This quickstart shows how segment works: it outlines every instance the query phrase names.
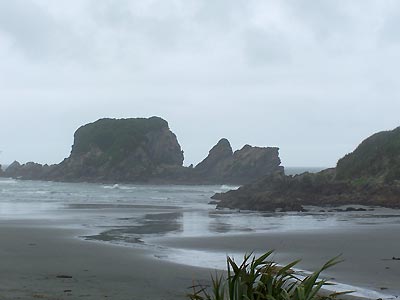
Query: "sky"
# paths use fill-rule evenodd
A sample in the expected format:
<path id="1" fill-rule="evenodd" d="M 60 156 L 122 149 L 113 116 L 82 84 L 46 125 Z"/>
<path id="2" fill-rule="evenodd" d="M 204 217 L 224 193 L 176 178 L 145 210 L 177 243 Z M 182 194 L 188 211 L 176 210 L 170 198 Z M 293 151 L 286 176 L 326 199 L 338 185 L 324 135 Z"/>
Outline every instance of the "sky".
<path id="1" fill-rule="evenodd" d="M 160 116 L 167 120 L 185 152 L 185 165 L 200 162 L 221 137 L 229 138 L 235 150 L 246 144 L 257 146 L 278 146 L 283 166 L 332 167 L 340 157 L 353 150 L 363 139 L 376 132 L 400 127 L 400 1 L 394 0 L 279 0 L 215 0 L 13 0 L 0 2 L 0 163 L 7 164 L 15 160 L 23 162 L 57 163 L 69 155 L 75 130 L 80 126 L 104 117 L 121 118 Z"/>

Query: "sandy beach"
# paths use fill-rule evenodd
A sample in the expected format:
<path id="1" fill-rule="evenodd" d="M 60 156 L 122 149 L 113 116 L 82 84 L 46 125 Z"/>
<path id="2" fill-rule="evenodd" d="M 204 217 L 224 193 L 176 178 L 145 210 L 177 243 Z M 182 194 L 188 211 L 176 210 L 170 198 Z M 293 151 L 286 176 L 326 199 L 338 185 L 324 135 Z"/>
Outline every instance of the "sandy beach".
<path id="1" fill-rule="evenodd" d="M 208 280 L 211 270 L 167 262 L 157 258 L 142 250 L 99 242 L 87 241 L 77 238 L 82 232 L 75 230 L 45 228 L 40 224 L 29 221 L 2 222 L 0 229 L 1 242 L 0 251 L 0 299 L 162 299 L 185 299 L 193 280 Z M 277 249 L 275 257 L 279 262 L 287 262 L 292 259 L 303 258 L 300 267 L 309 270 L 314 270 L 326 260 L 336 255 L 341 251 L 346 261 L 333 269 L 327 274 L 339 282 L 344 282 L 363 287 L 367 287 L 393 295 L 399 291 L 400 262 L 390 259 L 400 251 L 397 235 L 397 228 L 393 227 L 366 231 L 330 232 L 319 233 L 315 232 L 245 234 L 215 237 L 177 238 L 157 238 L 159 245 L 173 249 L 194 249 L 202 251 L 237 252 L 253 250 Z M 379 247 L 384 240 L 385 248 Z"/>
<path id="2" fill-rule="evenodd" d="M 367 289 L 371 289 L 379 293 L 400 296 L 400 261 L 391 259 L 400 255 L 399 225 L 388 225 L 384 227 L 376 227 L 372 225 L 363 227 L 353 227 L 331 230 L 322 230 L 279 232 L 273 232 L 231 235 L 220 237 L 207 237 L 158 239 L 157 243 L 174 248 L 193 250 L 201 250 L 214 252 L 239 253 L 245 253 L 251 251 L 261 253 L 268 249 L 276 250 L 274 257 L 277 262 L 288 263 L 297 259 L 303 259 L 298 266 L 302 269 L 312 271 L 316 270 L 328 260 L 341 254 L 344 261 L 325 273 L 326 277 L 337 282 Z"/>
<path id="3" fill-rule="evenodd" d="M 226 254 L 233 255 L 238 262 L 246 252 L 254 251 L 259 254 L 271 249 L 276 249 L 274 258 L 279 263 L 287 263 L 297 259 L 302 259 L 299 269 L 314 271 L 331 258 L 342 253 L 345 261 L 325 274 L 327 278 L 365 290 L 371 290 L 370 299 L 393 299 L 399 295 L 400 261 L 391 259 L 400 256 L 399 226 L 400 214 L 395 210 L 376 209 L 372 211 L 340 213 L 321 213 L 317 211 L 306 213 L 264 213 L 216 210 L 208 204 L 210 195 L 220 187 L 212 186 L 138 186 L 122 185 L 117 188 L 93 184 L 74 184 L 4 180 L 1 187 L 0 214 L 0 299 L 147 299 L 158 300 L 187 299 L 188 288 L 197 280 L 209 282 L 210 275 L 217 268 L 221 270 L 225 269 Z"/>
<path id="4" fill-rule="evenodd" d="M 136 249 L 80 240 L 74 237 L 79 233 L 73 230 L 55 229 L 50 229 L 35 227 L 31 224 L 14 222 L 14 224 L 1 223 L 0 230 L 1 241 L 0 252 L 0 299 L 118 299 L 122 300 L 135 299 L 184 299 L 194 279 L 209 278 L 209 270 L 184 266 L 149 258 Z"/>

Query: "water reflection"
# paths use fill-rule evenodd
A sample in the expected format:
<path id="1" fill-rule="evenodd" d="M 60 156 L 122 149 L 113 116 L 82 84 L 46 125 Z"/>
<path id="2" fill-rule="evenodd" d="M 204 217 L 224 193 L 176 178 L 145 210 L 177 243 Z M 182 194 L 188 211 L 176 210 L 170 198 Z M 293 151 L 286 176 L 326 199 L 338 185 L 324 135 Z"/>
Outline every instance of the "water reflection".
<path id="1" fill-rule="evenodd" d="M 137 225 L 111 225 L 112 229 L 104 231 L 98 234 L 84 237 L 87 239 L 94 240 L 108 241 L 132 243 L 142 243 L 143 235 L 164 235 L 168 233 L 178 233 L 183 231 L 182 220 L 182 212 L 173 212 L 171 213 L 147 214 L 141 219 L 139 221 Z M 118 218 L 118 220 L 127 223 L 137 223 L 137 217 L 127 217 L 125 218 Z"/>

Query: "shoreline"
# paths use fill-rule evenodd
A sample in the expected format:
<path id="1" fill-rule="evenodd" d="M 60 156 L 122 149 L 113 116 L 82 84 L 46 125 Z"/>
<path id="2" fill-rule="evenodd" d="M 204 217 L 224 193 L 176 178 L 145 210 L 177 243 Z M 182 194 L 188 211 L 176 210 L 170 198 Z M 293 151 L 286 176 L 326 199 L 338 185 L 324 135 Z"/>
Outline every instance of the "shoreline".
<path id="1" fill-rule="evenodd" d="M 174 256 L 171 260 L 189 264 L 194 255 L 200 257 L 204 254 L 213 255 L 234 255 L 237 261 L 241 260 L 244 254 L 252 251 L 257 254 L 261 254 L 270 249 L 275 249 L 274 258 L 278 263 L 286 264 L 298 259 L 302 259 L 297 268 L 308 271 L 314 271 L 321 267 L 325 262 L 341 253 L 344 261 L 323 273 L 325 277 L 344 286 L 358 287 L 365 295 L 386 295 L 390 298 L 400 297 L 400 289 L 398 282 L 400 275 L 400 262 L 391 258 L 400 255 L 400 242 L 398 238 L 399 225 L 389 225 L 382 227 L 366 226 L 364 227 L 343 228 L 330 230 L 292 231 L 235 234 L 222 236 L 196 237 L 173 237 L 155 238 L 153 242 L 175 250 L 181 251 L 181 257 Z M 208 259 L 206 255 L 201 260 L 204 261 Z M 385 245 L 384 249 L 380 245 Z"/>
<path id="2" fill-rule="evenodd" d="M 83 229 L 68 229 L 49 227 L 48 222 L 16 221 L 1 221 L 0 234 L 2 238 L 0 249 L 0 298 L 9 299 L 70 299 L 76 297 L 87 299 L 107 298 L 112 299 L 185 299 L 193 282 L 209 282 L 210 276 L 216 269 L 205 264 L 201 266 L 194 266 L 187 262 L 164 256 L 158 256 L 155 250 L 95 240 L 84 240 L 84 234 L 88 232 Z M 287 263 L 298 258 L 304 259 L 298 267 L 303 270 L 315 270 L 333 255 L 334 249 L 327 251 L 335 242 L 333 236 L 342 236 L 341 248 L 349 237 L 360 247 L 365 246 L 356 242 L 365 239 L 365 235 L 359 231 L 338 232 L 325 230 L 312 232 L 271 232 L 200 237 L 163 237 L 148 239 L 155 247 L 166 247 L 167 252 L 179 255 L 180 251 L 191 251 L 204 252 L 211 256 L 216 252 L 225 258 L 225 253 L 237 253 L 236 260 L 241 260 L 244 253 L 253 249 L 257 254 L 275 247 L 274 258 L 280 263 Z M 385 260 L 373 261 L 366 265 L 360 264 L 361 258 L 355 261 L 351 254 L 345 262 L 335 267 L 324 275 L 335 281 L 375 291 L 366 299 L 393 299 L 399 294 L 394 289 L 400 274 L 400 262 Z M 384 290 L 375 285 L 365 286 L 365 278 L 386 280 L 388 288 Z M 375 229 L 374 235 L 386 231 L 386 238 L 396 231 L 396 226 Z M 307 243 L 318 238 L 324 249 Z M 366 298 L 361 295 L 349 295 L 345 299 Z M 391 276 L 384 275 L 383 269 L 387 265 L 391 265 L 392 269 L 385 269 Z M 358 272 L 361 276 L 354 276 L 354 270 L 361 267 Z M 57 278 L 65 276 L 73 278 Z M 386 251 L 382 256 L 390 253 Z"/>
<path id="3" fill-rule="evenodd" d="M 92 299 L 164 299 L 168 300 L 185 299 L 193 280 L 209 280 L 210 270 L 202 268 L 195 268 L 150 258 L 142 250 L 102 243 L 92 243 L 75 237 L 82 231 L 67 229 L 36 227 L 30 227 L 28 222 L 13 222 L 8 225 L 1 221 L 0 234 L 2 241 L 0 248 L 0 299 L 19 299 L 26 300 L 35 298 L 46 299 L 69 299 L 73 298 Z"/>

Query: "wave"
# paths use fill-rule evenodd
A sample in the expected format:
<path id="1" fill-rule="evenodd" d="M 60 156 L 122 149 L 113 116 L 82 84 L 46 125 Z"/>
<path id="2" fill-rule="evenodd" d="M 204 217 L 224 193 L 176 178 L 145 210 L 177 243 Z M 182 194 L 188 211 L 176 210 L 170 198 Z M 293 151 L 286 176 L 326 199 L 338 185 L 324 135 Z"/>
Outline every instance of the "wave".
<path id="1" fill-rule="evenodd" d="M 215 190 L 212 192 L 217 193 L 226 192 L 232 190 L 236 190 L 240 188 L 240 186 L 235 186 L 225 185 L 221 185 L 219 188 L 219 190 Z"/>
<path id="2" fill-rule="evenodd" d="M 18 181 L 14 179 L 5 178 L 1 178 L 3 179 L 0 179 L 0 184 L 16 184 Z"/>
<path id="3" fill-rule="evenodd" d="M 137 187 L 131 186 L 125 186 L 117 184 L 113 184 L 115 185 L 106 185 L 102 187 L 105 189 L 110 189 L 127 190 L 133 190 L 137 189 Z"/>
<path id="4" fill-rule="evenodd" d="M 167 197 L 150 197 L 151 200 L 168 200 L 171 198 Z"/>
<path id="5" fill-rule="evenodd" d="M 220 188 L 222 190 L 236 190 L 240 188 L 240 186 L 223 185 L 222 185 Z"/>

